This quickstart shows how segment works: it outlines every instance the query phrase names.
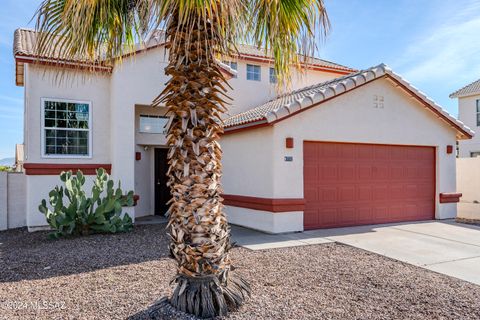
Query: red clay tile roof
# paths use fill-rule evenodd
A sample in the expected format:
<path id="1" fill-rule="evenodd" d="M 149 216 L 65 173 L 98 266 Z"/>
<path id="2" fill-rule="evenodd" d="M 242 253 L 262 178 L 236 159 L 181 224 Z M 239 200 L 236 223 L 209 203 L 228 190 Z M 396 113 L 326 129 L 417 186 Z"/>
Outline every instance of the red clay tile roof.
<path id="1" fill-rule="evenodd" d="M 293 114 L 333 98 L 341 94 L 354 89 L 368 82 L 387 76 L 395 80 L 407 90 L 419 99 L 441 118 L 452 126 L 460 133 L 463 138 L 469 138 L 475 135 L 473 131 L 412 85 L 385 65 L 380 63 L 380 65 L 338 78 L 297 90 L 290 93 L 281 95 L 276 98 L 249 110 L 230 117 L 224 120 L 224 126 L 226 132 L 257 125 L 273 123 L 288 117 Z"/>
<path id="2" fill-rule="evenodd" d="M 471 83 L 456 91 L 449 95 L 450 98 L 454 98 L 475 94 L 480 94 L 480 79 Z"/>

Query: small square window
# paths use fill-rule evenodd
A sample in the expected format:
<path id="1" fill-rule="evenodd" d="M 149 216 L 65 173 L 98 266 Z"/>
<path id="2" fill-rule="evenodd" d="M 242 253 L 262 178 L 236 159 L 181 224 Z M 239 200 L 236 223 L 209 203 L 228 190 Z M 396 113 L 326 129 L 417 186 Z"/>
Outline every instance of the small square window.
<path id="1" fill-rule="evenodd" d="M 247 64 L 247 80 L 261 81 L 261 68 L 259 65 L 255 65 Z"/>
<path id="2" fill-rule="evenodd" d="M 276 73 L 274 68 L 270 68 L 269 73 L 270 83 L 275 84 L 276 84 L 278 80 L 277 79 Z"/>

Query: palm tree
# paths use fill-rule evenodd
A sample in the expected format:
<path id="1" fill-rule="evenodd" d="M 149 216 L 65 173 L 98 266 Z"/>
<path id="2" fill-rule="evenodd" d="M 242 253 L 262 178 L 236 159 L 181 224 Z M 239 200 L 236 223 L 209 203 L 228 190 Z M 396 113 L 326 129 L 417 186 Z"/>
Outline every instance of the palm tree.
<path id="1" fill-rule="evenodd" d="M 154 28 L 165 28 L 169 61 L 165 71 L 170 78 L 163 91 L 153 102 L 154 107 L 164 103 L 172 118 L 168 136 L 169 154 L 169 185 L 172 196 L 168 228 L 171 239 L 170 249 L 178 264 L 175 290 L 169 302 L 179 310 L 203 317 L 223 315 L 241 305 L 250 294 L 250 286 L 242 279 L 232 274 L 233 269 L 230 258 L 230 230 L 223 210 L 220 181 L 222 152 L 218 140 L 223 131 L 221 116 L 226 109 L 228 84 L 220 70 L 218 61 L 223 57 L 235 55 L 235 44 L 248 42 L 265 48 L 274 58 L 274 66 L 280 83 L 288 84 L 290 66 L 300 66 L 303 57 L 313 54 L 314 42 L 318 30 L 326 34 L 329 24 L 323 0 L 44 0 L 37 13 L 37 30 L 40 34 L 37 46 L 38 54 L 61 52 L 67 59 L 81 56 L 97 63 L 99 59 L 114 62 L 123 54 L 131 51 L 135 43 L 142 39 Z"/>

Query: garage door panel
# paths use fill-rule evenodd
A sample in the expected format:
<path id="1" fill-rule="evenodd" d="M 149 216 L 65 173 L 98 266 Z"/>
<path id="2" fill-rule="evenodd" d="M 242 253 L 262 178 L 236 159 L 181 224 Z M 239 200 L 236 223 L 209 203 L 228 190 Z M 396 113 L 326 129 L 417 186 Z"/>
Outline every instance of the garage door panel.
<path id="1" fill-rule="evenodd" d="M 363 164 L 359 164 L 357 168 L 357 175 L 358 179 L 367 180 L 371 180 L 372 178 L 372 166 L 368 166 Z"/>
<path id="2" fill-rule="evenodd" d="M 337 198 L 338 191 L 337 193 L 337 188 L 326 186 L 328 187 L 321 188 L 320 191 L 321 197 L 320 199 L 325 202 L 332 201 L 336 201 L 338 197 Z"/>
<path id="3" fill-rule="evenodd" d="M 375 151 L 371 146 L 367 145 L 357 148 L 357 160 L 362 161 L 367 160 L 371 160 L 375 159 Z"/>
<path id="4" fill-rule="evenodd" d="M 309 200 L 311 201 L 318 201 L 319 199 L 318 193 L 318 189 L 316 188 L 307 188 L 304 190 L 304 194 L 305 198 L 311 199 Z"/>
<path id="5" fill-rule="evenodd" d="M 372 186 L 366 185 L 368 186 L 359 186 L 357 189 L 358 194 L 357 199 L 360 201 L 371 201 L 373 198 L 373 186 Z"/>
<path id="6" fill-rule="evenodd" d="M 373 187 L 373 199 L 377 201 L 380 200 L 384 200 L 388 199 L 388 193 L 389 195 L 388 186 L 381 186 L 377 185 Z"/>
<path id="7" fill-rule="evenodd" d="M 309 210 L 306 208 L 304 212 L 304 223 L 305 227 L 310 226 L 314 226 L 319 225 L 318 212 L 318 210 L 314 209 L 313 210 Z"/>
<path id="8" fill-rule="evenodd" d="M 313 182 L 317 181 L 319 176 L 318 173 L 318 167 L 316 166 L 305 166 L 304 169 L 304 180 L 307 182 Z"/>
<path id="9" fill-rule="evenodd" d="M 333 164 L 326 164 L 320 167 L 321 166 L 319 166 L 321 173 L 321 179 L 326 180 L 337 180 L 338 178 L 337 170 L 337 166 Z"/>
<path id="10" fill-rule="evenodd" d="M 338 171 L 338 179 L 342 181 L 347 181 L 354 180 L 356 175 L 355 172 L 355 165 L 351 164 L 340 164 L 337 169 Z"/>
<path id="11" fill-rule="evenodd" d="M 435 183 L 435 149 L 431 147 L 418 147 L 335 143 L 307 142 L 303 145 L 305 154 L 304 161 L 305 168 L 304 174 L 316 175 L 317 179 L 310 177 L 304 177 L 304 192 L 306 203 L 304 217 L 306 229 L 355 225 L 431 219 L 434 215 Z"/>
<path id="12" fill-rule="evenodd" d="M 351 200 L 356 198 L 355 193 L 355 187 L 353 186 L 342 186 L 338 188 L 338 201 L 341 202 L 346 202 L 351 201 Z"/>
<path id="13" fill-rule="evenodd" d="M 354 223 L 357 219 L 356 212 L 356 208 L 352 207 L 343 207 L 338 209 L 338 220 L 337 222 L 341 224 L 349 224 Z"/>
<path id="14" fill-rule="evenodd" d="M 357 218 L 359 222 L 367 223 L 371 223 L 371 221 L 374 221 L 374 214 L 373 209 L 369 206 L 361 206 L 357 208 Z"/>
<path id="15" fill-rule="evenodd" d="M 373 146 L 372 148 L 375 155 L 375 159 L 378 160 L 388 160 L 389 158 L 389 153 L 387 148 L 383 146 L 379 146 L 375 148 Z"/>
<path id="16" fill-rule="evenodd" d="M 373 166 L 372 169 L 372 178 L 375 180 L 389 180 L 390 176 L 390 172 L 389 168 L 386 164 L 382 163 L 383 164 L 378 164 Z"/>
<path id="17" fill-rule="evenodd" d="M 395 166 L 391 168 L 390 177 L 390 179 L 400 180 L 405 178 L 405 168 L 402 166 Z"/>
<path id="18" fill-rule="evenodd" d="M 321 210 L 319 213 L 319 220 L 322 225 L 334 225 L 338 223 L 337 214 L 337 209 L 335 208 L 326 208 L 328 209 Z"/>

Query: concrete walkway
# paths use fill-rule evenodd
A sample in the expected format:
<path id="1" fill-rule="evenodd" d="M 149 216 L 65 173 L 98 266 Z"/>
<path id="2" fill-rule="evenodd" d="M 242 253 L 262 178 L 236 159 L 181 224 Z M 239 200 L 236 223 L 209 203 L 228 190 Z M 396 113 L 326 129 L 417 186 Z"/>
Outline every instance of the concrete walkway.
<path id="1" fill-rule="evenodd" d="M 275 248 L 299 246 L 332 242 L 338 242 L 379 254 L 414 265 L 461 279 L 480 285 L 480 227 L 456 223 L 452 221 L 428 221 L 422 222 L 367 226 L 332 229 L 326 229 L 279 235 L 269 235 L 256 231 L 235 226 L 232 227 L 233 239 L 237 244 L 252 250 L 258 250 Z"/>

